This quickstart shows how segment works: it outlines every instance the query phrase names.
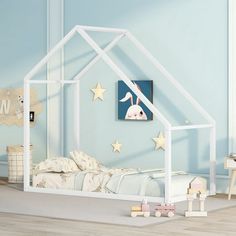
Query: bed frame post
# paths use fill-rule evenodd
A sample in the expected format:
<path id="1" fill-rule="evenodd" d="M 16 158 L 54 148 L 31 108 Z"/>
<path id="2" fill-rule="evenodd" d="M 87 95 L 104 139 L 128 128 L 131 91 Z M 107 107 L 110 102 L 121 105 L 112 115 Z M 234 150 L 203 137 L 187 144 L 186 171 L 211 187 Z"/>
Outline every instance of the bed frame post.
<path id="1" fill-rule="evenodd" d="M 172 132 L 170 127 L 169 126 L 166 130 L 165 128 L 165 174 L 165 196 L 164 194 L 165 199 L 164 200 L 166 204 L 172 203 L 171 202 L 171 178 L 172 168 L 171 151 L 172 145 L 171 147 L 172 141 Z"/>
<path id="2" fill-rule="evenodd" d="M 30 186 L 30 122 L 29 118 L 30 108 L 30 85 L 28 80 L 26 80 L 24 84 L 24 191 L 27 191 Z"/>
<path id="3" fill-rule="evenodd" d="M 75 136 L 75 142 L 74 144 L 76 149 L 80 150 L 80 91 L 79 80 L 77 80 L 75 85 L 74 86 L 74 96 L 75 100 L 74 107 L 75 114 L 74 115 L 74 120 Z"/>
<path id="4" fill-rule="evenodd" d="M 210 195 L 215 195 L 216 193 L 216 126 L 214 122 L 210 130 Z"/>

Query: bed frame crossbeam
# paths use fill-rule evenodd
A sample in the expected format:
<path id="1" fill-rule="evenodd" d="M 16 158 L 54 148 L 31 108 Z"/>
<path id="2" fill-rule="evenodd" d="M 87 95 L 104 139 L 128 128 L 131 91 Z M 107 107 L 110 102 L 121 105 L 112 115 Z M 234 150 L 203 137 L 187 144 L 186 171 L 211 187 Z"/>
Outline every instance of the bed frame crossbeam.
<path id="1" fill-rule="evenodd" d="M 57 45 L 51 49 L 48 53 L 39 63 L 35 65 L 31 71 L 25 76 L 24 81 L 30 80 L 42 67 L 43 66 L 49 61 L 52 56 L 62 48 L 63 48 L 66 43 L 75 35 L 76 31 L 76 26 L 58 43 L 59 44 L 55 44 Z"/>
<path id="2" fill-rule="evenodd" d="M 97 54 L 81 71 L 72 79 L 74 80 L 78 80 L 84 76 L 92 67 L 93 66 L 101 59 L 101 54 Z M 110 51 L 125 35 L 124 33 L 123 33 L 119 35 L 103 49 L 104 53 L 106 53 Z"/>
<path id="3" fill-rule="evenodd" d="M 184 88 L 161 64 L 130 32 L 124 29 L 108 28 L 101 27 L 83 26 L 78 25 L 74 27 L 37 65 L 25 76 L 24 81 L 24 157 L 24 191 L 37 191 L 30 186 L 30 167 L 29 162 L 30 158 L 30 124 L 29 120 L 30 102 L 30 84 L 52 84 L 56 83 L 69 84 L 76 84 L 77 88 L 79 88 L 79 81 L 101 58 L 125 83 L 142 101 L 164 126 L 166 143 L 165 144 L 165 193 L 164 202 L 169 203 L 177 200 L 171 194 L 172 152 L 171 148 L 172 144 L 172 131 L 177 131 L 193 129 L 210 129 L 210 189 L 210 194 L 215 194 L 215 188 L 216 142 L 216 136 L 215 121 L 204 109 Z M 124 36 L 133 43 L 136 47 L 164 76 L 193 106 L 206 120 L 207 124 L 177 126 L 172 126 L 168 120 L 146 97 L 142 92 L 135 87 L 131 80 L 114 62 L 107 54 Z M 57 51 L 64 47 L 64 45 L 77 33 L 86 41 L 97 54 L 81 71 L 70 80 L 31 80 L 35 75 L 50 59 Z M 118 35 L 103 49 L 92 39 L 86 31 L 114 33 Z M 76 193 L 73 195 L 79 195 L 94 196 L 95 193 Z M 58 190 L 53 193 L 62 194 L 69 191 Z M 115 198 L 124 199 L 124 196 L 117 195 Z M 38 192 L 48 192 L 41 189 L 37 189 Z M 103 196 L 98 194 L 95 195 L 98 197 Z M 109 198 L 114 198 L 114 196 L 109 196 Z M 133 200 L 137 199 L 134 195 Z M 78 95 L 75 99 L 79 99 Z M 128 199 L 131 200 L 129 195 Z"/>
<path id="4" fill-rule="evenodd" d="M 171 129 L 172 131 L 183 130 L 194 129 L 198 129 L 211 128 L 212 126 L 212 124 L 203 124 L 199 125 L 194 125 L 178 126 L 172 126 Z"/>
<path id="5" fill-rule="evenodd" d="M 78 81 L 72 80 L 30 80 L 26 82 L 29 82 L 27 83 L 34 84 L 58 84 L 56 83 L 65 84 L 73 84 L 78 83 Z"/>
<path id="6" fill-rule="evenodd" d="M 112 28 L 102 27 L 85 26 L 82 25 L 78 25 L 77 24 L 76 29 L 81 29 L 87 31 L 101 32 L 114 33 L 123 34 L 127 32 L 127 30 L 125 29 Z"/>
<path id="7" fill-rule="evenodd" d="M 159 120 L 163 123 L 165 127 L 171 127 L 171 125 L 169 122 L 147 98 L 143 94 L 140 90 L 136 88 L 134 84 L 132 83 L 131 79 L 127 77 L 125 73 L 120 69 L 104 51 L 98 45 L 83 29 L 79 28 L 77 28 L 78 33 L 80 34 L 82 38 L 84 38 L 87 42 L 106 63 L 126 84 L 135 94 L 135 95 L 141 99 L 143 103 L 147 106 L 154 115 L 159 118 Z"/>

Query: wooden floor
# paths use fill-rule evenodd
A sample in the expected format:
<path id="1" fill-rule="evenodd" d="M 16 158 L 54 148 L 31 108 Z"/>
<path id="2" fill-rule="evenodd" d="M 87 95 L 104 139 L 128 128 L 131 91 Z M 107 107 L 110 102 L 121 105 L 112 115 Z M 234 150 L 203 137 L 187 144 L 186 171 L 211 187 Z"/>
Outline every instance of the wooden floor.
<path id="1" fill-rule="evenodd" d="M 20 215 L 5 213 L 0 213 L 0 235 L 7 236 L 26 236 L 30 235 L 39 236 L 68 236 L 72 235 L 87 236 L 103 236 L 107 235 L 112 236 L 134 235 L 140 236 L 173 235 L 177 236 L 192 235 L 200 236 L 201 235 L 205 236 L 212 235 L 236 235 L 236 207 L 221 210 L 216 212 L 211 212 L 207 218 L 182 218 L 177 220 L 173 220 L 166 223 L 148 226 L 143 228 L 133 227 L 102 224 L 74 221 L 62 220 L 39 217 Z"/>
<path id="2" fill-rule="evenodd" d="M 165 223 L 153 225 L 141 228 L 137 227 L 120 226 L 116 225 L 92 223 L 87 222 L 63 220 L 33 216 L 29 216 L 5 213 L 0 213 L 0 236 L 71 236 L 113 236 L 153 236 L 166 235 L 183 236 L 188 235 L 205 236 L 236 235 L 236 207 L 208 213 L 208 217 L 204 218 L 188 218 L 174 219 Z M 219 194 L 214 197 L 226 199 L 226 195 Z M 0 184 L 5 184 L 6 180 L 1 180 Z M 236 200 L 236 195 L 232 197 Z"/>
<path id="3" fill-rule="evenodd" d="M 6 185 L 8 183 L 7 178 L 0 177 L 0 185 Z"/>

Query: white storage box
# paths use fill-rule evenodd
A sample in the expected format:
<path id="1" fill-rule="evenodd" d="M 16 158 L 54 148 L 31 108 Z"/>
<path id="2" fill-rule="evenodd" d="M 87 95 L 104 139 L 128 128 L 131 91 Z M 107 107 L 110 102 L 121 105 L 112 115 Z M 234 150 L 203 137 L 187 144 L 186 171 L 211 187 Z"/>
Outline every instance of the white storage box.
<path id="1" fill-rule="evenodd" d="M 23 183 L 24 175 L 24 150 L 23 146 L 18 145 L 16 146 L 9 146 L 7 147 L 8 159 L 8 182 L 11 183 Z M 32 173 L 32 147 L 31 145 L 30 156 L 30 164 L 31 168 L 30 169 Z"/>

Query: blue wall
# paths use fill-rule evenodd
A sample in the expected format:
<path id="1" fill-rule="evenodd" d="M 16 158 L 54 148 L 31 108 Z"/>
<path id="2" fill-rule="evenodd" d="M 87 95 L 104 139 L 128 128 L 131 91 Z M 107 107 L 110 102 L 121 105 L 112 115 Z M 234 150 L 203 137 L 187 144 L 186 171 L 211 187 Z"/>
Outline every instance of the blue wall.
<path id="1" fill-rule="evenodd" d="M 28 0 L 19 1 L 15 0 L 1 0 L 0 3 L 0 78 L 0 88 L 16 88 L 23 87 L 23 79 L 26 74 L 46 53 L 46 13 L 47 15 L 46 6 L 46 0 L 38 0 L 34 1 Z M 0 160 L 6 160 L 6 146 L 10 145 L 23 144 L 23 127 L 0 125 Z M 36 125 L 32 130 L 32 144 L 42 148 L 38 148 L 39 151 L 35 154 L 38 159 L 46 155 L 45 148 L 46 144 L 45 139 L 45 126 L 46 118 L 44 112 L 39 118 Z M 40 89 L 40 94 L 38 91 L 38 95 L 44 94 L 44 89 Z"/>
<path id="2" fill-rule="evenodd" d="M 178 0 L 174 1 L 150 0 L 111 1 L 107 0 L 95 1 L 80 1 L 73 0 L 65 2 L 65 32 L 68 32 L 75 24 L 125 28 L 131 31 L 159 60 L 175 77 L 199 102 L 217 121 L 217 174 L 223 174 L 223 158 L 227 151 L 227 1 L 217 0 Z M 117 76 L 103 63 L 99 63 L 81 82 L 81 148 L 108 165 L 136 167 L 146 167 L 161 166 L 163 162 L 163 151 L 154 151 L 154 144 L 152 139 L 163 128 L 157 120 L 146 122 L 126 122 L 117 120 Z M 185 124 L 185 120 L 201 123 L 202 119 L 198 115 L 184 99 L 180 99 L 177 91 L 164 82 L 162 76 L 153 69 L 144 59 L 128 42 L 122 42 L 120 47 L 114 49 L 112 55 L 126 73 L 134 79 L 154 79 L 154 102 L 174 124 Z M 177 169 L 185 169 L 195 172 L 207 172 L 209 156 L 207 142 L 207 132 L 184 132 L 174 135 L 173 158 L 173 166 Z M 80 55 L 84 62 L 89 60 L 93 55 L 91 50 L 87 48 L 82 40 L 78 38 L 71 43 L 66 50 L 67 67 L 66 76 L 70 77 L 76 73 L 83 64 L 79 61 L 75 51 L 81 44 Z M 92 102 L 92 95 L 90 88 L 94 87 L 98 81 L 107 89 L 104 102 Z M 111 143 L 117 139 L 124 145 L 121 154 L 113 153 Z M 103 41 L 101 35 L 91 35 L 98 40 L 103 47 L 108 41 L 108 35 Z M 74 146 L 68 141 L 67 145 L 68 151 Z M 68 130 L 67 136 L 71 138 L 72 132 Z M 68 107 L 68 112 L 72 112 Z"/>
<path id="3" fill-rule="evenodd" d="M 159 0 L 123 0 L 117 1 L 103 0 L 97 1 L 65 0 L 65 33 L 78 24 L 125 28 L 131 31 L 198 101 L 217 121 L 217 174 L 225 173 L 223 169 L 223 158 L 227 151 L 227 4 L 227 0 L 177 0 L 173 1 Z M 163 150 L 155 151 L 152 139 L 164 128 L 156 118 L 152 121 L 144 122 L 133 122 L 117 121 L 117 82 L 118 78 L 102 61 L 93 68 L 81 82 L 81 148 L 97 158 L 107 165 L 148 168 L 163 165 Z M 46 54 L 46 0 L 38 0 L 34 1 L 26 0 L 18 1 L 1 0 L 0 5 L 0 28 L 1 32 L 0 43 L 0 68 L 1 88 L 8 87 L 19 87 L 23 85 L 23 76 Z M 186 119 L 193 123 L 203 121 L 185 100 L 180 98 L 178 92 L 163 80 L 162 76 L 126 41 L 122 41 L 119 47 L 115 47 L 111 55 L 114 59 L 129 76 L 135 79 L 154 79 L 154 102 L 173 124 L 185 124 Z M 182 132 L 174 135 L 173 160 L 173 166 L 177 169 L 184 169 L 196 172 L 207 172 L 208 164 L 208 151 L 206 132 Z M 85 63 L 95 55 L 80 38 L 76 37 L 67 45 L 65 53 L 66 63 L 65 74 L 66 78 L 73 76 Z M 0 159 L 6 159 L 5 149 L 6 145 L 22 143 L 22 128 L 14 127 L 0 126 Z M 65 142 L 66 154 L 74 148 L 73 137 L 73 100 L 71 96 L 72 88 L 68 87 L 65 91 L 67 99 L 66 113 L 68 118 L 65 120 L 66 134 Z M 45 112 L 34 129 L 32 142 L 37 148 L 36 156 L 38 160 L 45 156 L 46 145 L 45 140 Z M 92 102 L 91 88 L 95 87 L 98 81 L 106 88 L 104 102 Z M 123 145 L 121 154 L 113 153 L 111 145 L 117 138 Z M 93 35 L 103 47 L 113 36 Z M 40 89 L 40 93 L 44 94 L 44 90 Z"/>

